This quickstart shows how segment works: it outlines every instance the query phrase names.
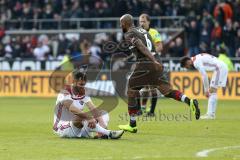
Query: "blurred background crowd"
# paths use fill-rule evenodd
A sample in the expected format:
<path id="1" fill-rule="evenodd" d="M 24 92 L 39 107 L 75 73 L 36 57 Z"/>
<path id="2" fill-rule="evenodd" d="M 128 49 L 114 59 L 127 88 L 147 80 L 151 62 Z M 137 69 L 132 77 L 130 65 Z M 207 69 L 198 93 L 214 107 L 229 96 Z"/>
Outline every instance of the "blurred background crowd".
<path id="1" fill-rule="evenodd" d="M 5 31 L 24 30 L 52 30 L 58 28 L 58 21 L 62 21 L 61 29 L 78 29 L 76 22 L 67 21 L 65 22 L 60 20 L 79 18 L 88 18 L 119 17 L 125 13 L 129 13 L 136 17 L 143 13 L 147 13 L 151 16 L 185 16 L 180 25 L 184 29 L 183 36 L 176 37 L 171 40 L 171 36 L 160 32 L 163 38 L 164 48 L 163 57 L 180 57 L 186 55 L 192 56 L 200 52 L 209 52 L 210 54 L 217 55 L 223 53 L 230 57 L 240 57 L 240 0 L 170 0 L 40 0 L 18 0 L 14 1 L 8 0 L 0 0 L 0 57 L 5 59 L 24 58 L 30 58 L 39 60 L 56 59 L 63 60 L 65 55 L 74 56 L 85 54 L 99 57 L 105 60 L 109 59 L 111 54 L 104 52 L 103 47 L 104 43 L 110 41 L 118 43 L 121 41 L 122 37 L 121 33 L 99 33 L 90 38 L 83 38 L 77 34 L 59 34 L 51 35 L 47 34 L 37 35 L 8 35 Z M 89 29 L 94 28 L 99 29 L 108 28 L 106 29 L 114 28 L 116 22 L 105 21 L 96 26 L 93 22 L 80 23 L 80 28 L 85 29 Z M 168 24 L 164 23 L 160 19 L 151 22 L 151 27 L 156 28 L 169 28 Z M 35 21 L 43 19 L 48 20 L 41 23 L 41 28 L 39 28 L 39 21 Z"/>

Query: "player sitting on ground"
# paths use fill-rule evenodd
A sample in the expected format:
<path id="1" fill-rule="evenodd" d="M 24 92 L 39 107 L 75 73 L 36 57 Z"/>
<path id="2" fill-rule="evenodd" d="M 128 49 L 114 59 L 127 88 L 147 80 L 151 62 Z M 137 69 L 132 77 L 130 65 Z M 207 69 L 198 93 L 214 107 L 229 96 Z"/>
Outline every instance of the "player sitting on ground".
<path id="1" fill-rule="evenodd" d="M 225 87 L 226 85 L 228 73 L 228 69 L 225 63 L 219 60 L 215 57 L 211 55 L 204 53 L 202 53 L 190 58 L 191 57 L 183 57 L 181 60 L 181 67 L 183 67 L 189 69 L 196 69 L 201 73 L 204 87 L 204 91 L 206 96 L 208 99 L 208 109 L 206 114 L 200 117 L 202 119 L 215 119 L 216 108 L 217 104 L 217 88 L 220 87 Z M 211 81 L 210 88 L 209 87 L 209 82 L 208 77 L 206 71 L 212 71 L 213 73 Z"/>
<path id="2" fill-rule="evenodd" d="M 107 138 L 116 139 L 120 138 L 124 132 L 123 130 L 116 131 L 106 130 L 109 118 L 108 113 L 105 112 L 104 115 L 99 111 L 97 109 L 91 100 L 91 98 L 85 94 L 86 75 L 78 70 L 73 71 L 73 84 L 65 87 L 58 95 L 56 103 L 55 111 L 54 116 L 54 124 L 53 129 L 56 134 L 61 137 L 74 138 L 83 137 L 87 138 L 91 138 L 90 132 L 95 132 L 100 134 Z M 85 104 L 89 108 L 91 115 L 83 111 Z"/>

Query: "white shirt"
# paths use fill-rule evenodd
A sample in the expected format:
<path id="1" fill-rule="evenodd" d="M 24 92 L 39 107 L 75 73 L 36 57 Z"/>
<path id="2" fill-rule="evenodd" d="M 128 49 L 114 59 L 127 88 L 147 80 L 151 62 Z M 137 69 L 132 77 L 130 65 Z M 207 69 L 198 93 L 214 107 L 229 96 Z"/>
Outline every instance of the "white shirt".
<path id="1" fill-rule="evenodd" d="M 33 53 L 37 60 L 44 60 L 45 58 L 45 54 L 51 51 L 50 50 L 50 49 L 47 45 L 43 45 L 43 46 L 35 48 L 33 52 Z"/>
<path id="2" fill-rule="evenodd" d="M 88 96 L 84 95 L 80 97 L 75 95 L 71 93 L 66 90 L 65 89 L 63 93 L 59 93 L 57 97 L 55 110 L 54 111 L 54 128 L 59 127 L 60 124 L 58 123 L 61 121 L 72 121 L 74 117 L 74 114 L 64 107 L 62 103 L 66 100 L 72 100 L 74 105 L 75 106 L 81 110 L 83 110 L 87 102 L 91 101 L 91 98 Z"/>
<path id="3" fill-rule="evenodd" d="M 194 67 L 201 73 L 203 81 L 204 89 L 206 93 L 209 89 L 209 84 L 208 77 L 206 71 L 219 72 L 220 72 L 223 67 L 227 67 L 226 66 L 223 62 L 219 60 L 215 57 L 211 55 L 204 53 L 200 54 L 199 54 L 191 58 L 191 59 L 193 62 Z"/>

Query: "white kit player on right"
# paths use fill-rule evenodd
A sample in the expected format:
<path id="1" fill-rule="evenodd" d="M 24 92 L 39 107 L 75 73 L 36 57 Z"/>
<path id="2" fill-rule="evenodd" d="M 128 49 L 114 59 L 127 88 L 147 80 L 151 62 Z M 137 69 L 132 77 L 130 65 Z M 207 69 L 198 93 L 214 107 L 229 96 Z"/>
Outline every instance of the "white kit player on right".
<path id="1" fill-rule="evenodd" d="M 228 69 L 226 64 L 215 57 L 206 53 L 202 53 L 190 58 L 191 57 L 186 57 L 182 58 L 181 63 L 181 67 L 183 67 L 189 69 L 197 69 L 201 74 L 204 87 L 205 96 L 208 97 L 208 107 L 207 112 L 206 114 L 201 116 L 200 118 L 203 119 L 215 119 L 216 110 L 217 104 L 217 88 L 220 87 L 225 87 L 226 85 L 228 73 Z M 213 72 L 212 79 L 211 77 L 210 88 L 209 86 L 209 82 L 208 77 L 206 71 L 209 71 Z"/>

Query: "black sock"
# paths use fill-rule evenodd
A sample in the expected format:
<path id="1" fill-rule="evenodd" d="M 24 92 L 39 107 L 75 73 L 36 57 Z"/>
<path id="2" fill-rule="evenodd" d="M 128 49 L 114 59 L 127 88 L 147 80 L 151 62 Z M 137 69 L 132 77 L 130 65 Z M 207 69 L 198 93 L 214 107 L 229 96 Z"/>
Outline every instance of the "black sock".
<path id="1" fill-rule="evenodd" d="M 157 97 L 153 97 L 151 101 L 151 108 L 150 113 L 154 113 L 157 102 Z"/>
<path id="2" fill-rule="evenodd" d="M 185 97 L 184 102 L 190 106 L 190 99 L 187 97 Z"/>
<path id="3" fill-rule="evenodd" d="M 130 120 L 130 126 L 132 127 L 136 127 L 136 120 Z"/>
<path id="4" fill-rule="evenodd" d="M 140 111 L 141 109 L 141 99 L 139 98 L 137 98 L 137 106 Z"/>

